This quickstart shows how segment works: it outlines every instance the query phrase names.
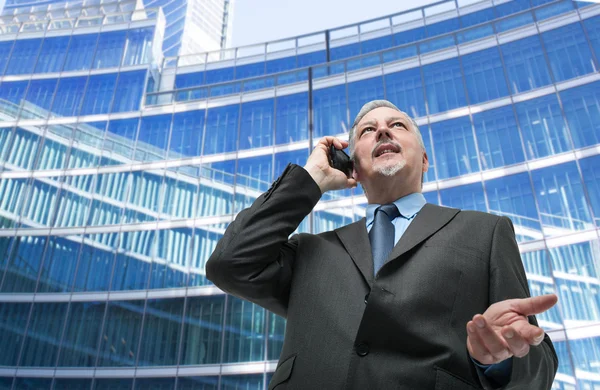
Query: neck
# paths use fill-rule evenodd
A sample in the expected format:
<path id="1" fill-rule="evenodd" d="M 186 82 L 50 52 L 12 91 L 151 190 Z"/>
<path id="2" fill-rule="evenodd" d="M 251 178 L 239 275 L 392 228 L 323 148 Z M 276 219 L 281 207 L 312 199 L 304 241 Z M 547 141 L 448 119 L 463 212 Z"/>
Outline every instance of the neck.
<path id="1" fill-rule="evenodd" d="M 412 193 L 421 192 L 421 187 L 419 182 L 417 185 L 407 185 L 397 180 L 391 185 L 390 180 L 395 180 L 392 178 L 384 178 L 387 180 L 380 180 L 373 183 L 369 183 L 369 185 L 363 184 L 366 196 L 369 204 L 388 204 Z"/>

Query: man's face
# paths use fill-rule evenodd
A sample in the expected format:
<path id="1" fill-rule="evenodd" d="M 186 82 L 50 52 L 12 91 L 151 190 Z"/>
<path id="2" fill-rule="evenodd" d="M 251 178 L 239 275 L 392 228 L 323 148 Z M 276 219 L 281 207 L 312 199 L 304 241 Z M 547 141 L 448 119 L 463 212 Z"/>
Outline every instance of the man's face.
<path id="1" fill-rule="evenodd" d="M 405 114 L 388 107 L 381 107 L 371 111 L 363 117 L 356 127 L 354 156 L 356 165 L 357 180 L 367 185 L 370 180 L 383 176 L 400 178 L 407 184 L 413 185 L 415 181 L 420 185 L 422 174 L 428 169 L 428 161 L 427 156 L 419 142 L 411 121 Z"/>

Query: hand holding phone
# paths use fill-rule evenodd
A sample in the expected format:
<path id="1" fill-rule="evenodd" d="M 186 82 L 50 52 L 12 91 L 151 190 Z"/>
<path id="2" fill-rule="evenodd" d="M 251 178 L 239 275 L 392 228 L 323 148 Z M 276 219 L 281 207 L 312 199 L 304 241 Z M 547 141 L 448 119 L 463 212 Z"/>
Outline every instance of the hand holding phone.
<path id="1" fill-rule="evenodd" d="M 353 171 L 353 163 L 347 153 L 340 149 L 337 149 L 333 144 L 330 146 L 329 157 L 329 162 L 332 167 L 341 171 L 345 173 L 348 178 L 352 177 Z"/>

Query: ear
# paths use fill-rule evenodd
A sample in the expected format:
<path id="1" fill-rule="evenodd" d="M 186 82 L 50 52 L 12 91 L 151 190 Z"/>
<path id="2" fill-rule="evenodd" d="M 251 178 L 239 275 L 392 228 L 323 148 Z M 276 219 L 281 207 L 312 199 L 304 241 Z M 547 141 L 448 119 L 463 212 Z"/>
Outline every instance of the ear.
<path id="1" fill-rule="evenodd" d="M 429 163 L 427 154 L 424 150 L 423 152 L 423 165 L 422 172 L 427 172 L 429 167 Z"/>

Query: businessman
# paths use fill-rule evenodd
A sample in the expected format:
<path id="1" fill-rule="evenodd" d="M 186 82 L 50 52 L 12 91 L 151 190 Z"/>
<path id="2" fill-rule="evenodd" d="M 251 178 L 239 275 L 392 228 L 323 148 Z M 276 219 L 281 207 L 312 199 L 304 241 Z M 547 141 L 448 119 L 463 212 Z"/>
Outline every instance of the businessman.
<path id="1" fill-rule="evenodd" d="M 283 351 L 268 389 L 495 389 L 550 389 L 558 364 L 551 340 L 538 326 L 534 316 L 551 308 L 557 301 L 555 294 L 530 298 L 528 288 L 511 221 L 506 217 L 427 204 L 421 192 L 423 176 L 429 164 L 420 132 L 414 121 L 388 101 L 379 100 L 367 103 L 358 114 L 349 133 L 349 143 L 329 136 L 319 140 L 304 167 L 290 164 L 269 189 L 231 223 L 206 265 L 207 277 L 225 291 L 256 303 L 287 319 Z M 326 191 L 354 187 L 360 182 L 368 201 L 365 218 L 336 230 L 316 235 L 300 234 L 289 237 Z M 348 146 L 355 169 L 350 177 L 329 165 L 328 152 L 331 144 L 340 149 Z"/>

